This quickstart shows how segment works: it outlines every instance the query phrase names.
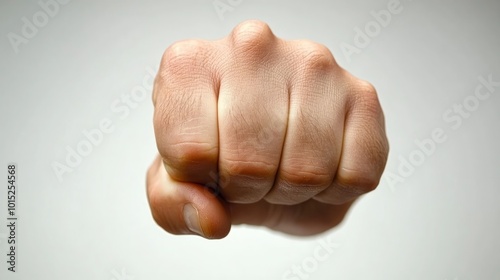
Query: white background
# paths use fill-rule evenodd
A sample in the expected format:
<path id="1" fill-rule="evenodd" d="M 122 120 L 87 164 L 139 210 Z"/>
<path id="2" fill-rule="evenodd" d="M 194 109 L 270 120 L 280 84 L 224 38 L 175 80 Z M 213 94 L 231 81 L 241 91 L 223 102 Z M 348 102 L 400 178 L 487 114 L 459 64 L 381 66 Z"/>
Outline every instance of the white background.
<path id="1" fill-rule="evenodd" d="M 374 19 L 370 12 L 386 9 L 390 0 L 364 1 L 230 1 L 232 10 L 218 15 L 212 0 L 73 1 L 61 6 L 25 43 L 15 46 L 10 42 L 9 32 L 22 36 L 23 17 L 32 22 L 35 14 L 43 10 L 37 1 L 0 1 L 0 174 L 6 182 L 7 163 L 18 163 L 17 239 L 18 244 L 16 273 L 7 272 L 7 182 L 0 183 L 0 279 L 101 279 L 105 280 L 188 279 L 444 279 L 455 280 L 500 279 L 500 205 L 499 201 L 500 159 L 500 86 L 489 97 L 479 102 L 457 128 L 442 115 L 465 100 L 472 101 L 480 76 L 500 82 L 500 1 L 417 1 L 401 0 L 401 13 L 393 14 L 389 24 L 376 32 L 368 44 L 349 57 L 340 47 L 343 43 L 355 46 L 356 26 L 362 29 Z M 385 113 L 391 152 L 385 175 L 378 189 L 362 198 L 353 208 L 341 226 L 322 235 L 309 238 L 295 238 L 259 228 L 235 226 L 227 238 L 214 242 L 190 236 L 173 236 L 162 231 L 152 220 L 145 196 L 145 173 L 156 152 L 152 123 L 152 106 L 149 93 L 125 116 L 112 111 L 111 105 L 141 86 L 150 69 L 156 70 L 164 49 L 175 41 L 190 38 L 217 39 L 226 35 L 239 22 L 253 18 L 265 20 L 277 36 L 288 39 L 310 39 L 327 45 L 344 68 L 376 85 Z M 56 161 L 64 165 L 68 147 L 75 149 L 85 138 L 81 131 L 99 128 L 99 121 L 108 118 L 115 128 L 75 168 L 58 179 L 52 166 Z M 430 138 L 434 129 L 443 129 L 447 141 L 438 145 L 408 177 L 397 170 L 403 159 L 419 153 L 415 141 Z M 314 252 L 322 249 L 320 240 L 337 244 L 324 260 L 318 260 Z M 295 266 L 304 271 L 304 275 L 285 274 Z M 390 181 L 391 175 L 400 176 L 403 182 Z"/>

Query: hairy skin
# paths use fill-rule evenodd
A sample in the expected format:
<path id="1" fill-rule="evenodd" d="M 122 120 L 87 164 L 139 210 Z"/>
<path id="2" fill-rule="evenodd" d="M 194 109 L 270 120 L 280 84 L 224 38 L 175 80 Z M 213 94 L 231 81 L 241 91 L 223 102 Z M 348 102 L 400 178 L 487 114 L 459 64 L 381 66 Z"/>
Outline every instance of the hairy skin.
<path id="1" fill-rule="evenodd" d="M 371 84 L 354 77 L 339 66 L 329 50 L 320 44 L 304 40 L 288 41 L 276 37 L 265 23 L 253 20 L 241 23 L 225 38 L 215 41 L 189 40 L 175 43 L 165 51 L 156 80 L 153 94 L 155 135 L 159 154 L 147 173 L 147 191 L 153 217 L 160 226 L 172 234 L 197 234 L 209 239 L 223 238 L 227 235 L 232 224 L 260 225 L 289 234 L 304 236 L 320 233 L 339 224 L 356 198 L 375 189 L 385 168 L 389 147 L 385 132 L 383 113 L 375 90 Z"/>

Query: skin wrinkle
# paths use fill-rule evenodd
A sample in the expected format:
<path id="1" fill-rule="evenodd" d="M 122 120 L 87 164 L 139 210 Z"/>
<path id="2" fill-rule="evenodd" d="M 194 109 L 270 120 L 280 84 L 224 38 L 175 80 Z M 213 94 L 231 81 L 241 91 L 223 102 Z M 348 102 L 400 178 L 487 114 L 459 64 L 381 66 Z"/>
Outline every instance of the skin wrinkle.
<path id="1" fill-rule="evenodd" d="M 188 126 L 182 127 L 182 128 L 179 132 L 180 135 L 183 136 L 201 136 L 205 134 L 204 131 L 206 127 L 201 125 L 197 125 L 193 126 Z M 195 122 L 199 121 L 197 120 L 199 119 L 193 119 L 190 121 Z"/>
<path id="2" fill-rule="evenodd" d="M 204 146 L 208 146 L 207 143 L 203 142 L 193 141 L 186 142 L 180 142 L 169 144 L 176 149 L 179 149 L 183 147 L 181 146 L 189 146 L 194 144 L 194 145 L 198 146 L 198 147 L 202 145 Z M 218 147 L 210 147 L 204 150 L 206 150 L 206 152 L 209 152 L 213 150 L 218 149 Z M 180 156 L 179 158 L 181 158 Z"/>
<path id="3" fill-rule="evenodd" d="M 290 174 L 287 170 L 283 169 L 282 172 L 282 176 L 286 178 L 299 177 L 301 177 L 304 182 L 297 187 L 313 187 L 322 186 L 325 184 L 321 181 L 325 181 L 325 179 L 331 180 L 331 175 L 327 173 L 312 170 L 304 171 L 305 170 L 298 171 L 298 170 Z M 297 185 L 297 182 L 289 182 L 289 181 L 285 179 L 285 182 L 293 185 Z M 310 179 L 315 178 L 312 180 L 316 181 L 320 181 L 320 183 L 314 182 L 316 183 L 312 183 Z M 304 178 L 310 178 L 307 182 Z"/>

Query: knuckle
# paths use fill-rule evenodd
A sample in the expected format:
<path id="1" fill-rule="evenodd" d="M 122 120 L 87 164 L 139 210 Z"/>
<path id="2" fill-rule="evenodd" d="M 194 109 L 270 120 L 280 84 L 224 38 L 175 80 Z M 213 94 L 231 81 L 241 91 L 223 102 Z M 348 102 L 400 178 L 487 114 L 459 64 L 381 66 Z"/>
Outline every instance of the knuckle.
<path id="1" fill-rule="evenodd" d="M 184 41 L 180 41 L 173 44 L 164 51 L 161 62 L 162 70 L 167 72 L 169 74 L 187 74 L 198 73 L 202 69 L 211 55 L 211 48 L 208 43 L 200 40 L 186 40 Z"/>
<path id="2" fill-rule="evenodd" d="M 320 71 L 329 70 L 333 69 L 336 65 L 335 59 L 329 49 L 325 46 L 321 44 L 309 41 L 299 41 L 297 48 L 297 54 L 299 61 L 301 61 L 304 71 Z"/>
<path id="3" fill-rule="evenodd" d="M 370 82 L 363 80 L 358 80 L 358 86 L 360 90 L 360 91 L 364 92 L 368 94 L 376 95 L 376 90 L 374 86 Z"/>
<path id="4" fill-rule="evenodd" d="M 231 35 L 232 43 L 237 53 L 243 53 L 247 56 L 254 57 L 261 57 L 266 54 L 265 50 L 270 46 L 275 37 L 274 36 L 269 26 L 265 23 L 261 21 L 255 20 L 250 20 L 242 23 L 237 26 L 233 31 Z"/>
<path id="5" fill-rule="evenodd" d="M 356 88 L 356 93 L 360 95 L 361 96 L 366 98 L 366 100 L 374 102 L 378 100 L 377 96 L 377 92 L 375 88 L 370 82 L 362 80 L 358 80 L 358 81 L 355 88 Z"/>
<path id="6" fill-rule="evenodd" d="M 362 110 L 364 114 L 367 114 L 372 117 L 379 118 L 383 115 L 382 110 L 375 87 L 370 83 L 365 81 L 360 80 L 356 84 L 354 92 L 355 96 L 355 104 Z"/>

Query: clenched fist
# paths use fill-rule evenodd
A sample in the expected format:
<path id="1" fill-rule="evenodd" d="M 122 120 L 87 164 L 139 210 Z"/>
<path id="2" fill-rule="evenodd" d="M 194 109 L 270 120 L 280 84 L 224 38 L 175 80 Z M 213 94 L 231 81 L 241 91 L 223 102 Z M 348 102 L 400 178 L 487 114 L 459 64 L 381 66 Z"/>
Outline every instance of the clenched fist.
<path id="1" fill-rule="evenodd" d="M 388 152 L 388 143 L 385 133 L 383 113 L 374 88 L 368 83 L 354 77 L 337 65 L 330 51 L 324 46 L 308 41 L 287 41 L 276 37 L 265 23 L 258 21 L 246 21 L 235 28 L 226 38 L 216 41 L 189 40 L 176 43 L 165 51 L 155 83 L 153 95 L 154 107 L 154 126 L 159 155 L 149 170 L 147 176 L 147 191 L 153 217 L 162 228 L 173 234 L 198 234 L 206 238 L 222 238 L 227 235 L 232 224 L 245 224 L 260 225 L 293 235 L 310 235 L 322 232 L 337 225 L 357 197 L 376 188 L 384 169 Z"/>

